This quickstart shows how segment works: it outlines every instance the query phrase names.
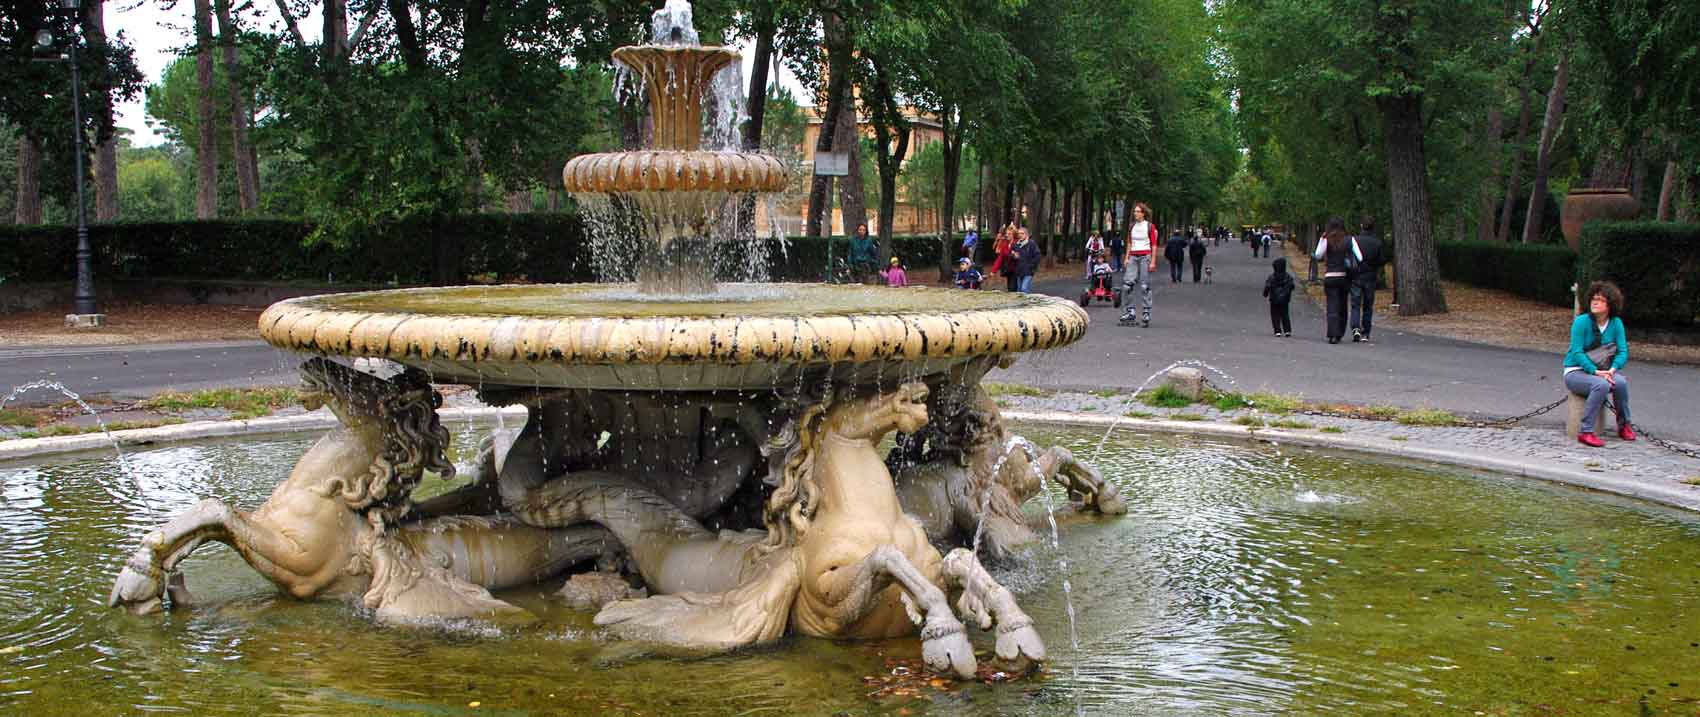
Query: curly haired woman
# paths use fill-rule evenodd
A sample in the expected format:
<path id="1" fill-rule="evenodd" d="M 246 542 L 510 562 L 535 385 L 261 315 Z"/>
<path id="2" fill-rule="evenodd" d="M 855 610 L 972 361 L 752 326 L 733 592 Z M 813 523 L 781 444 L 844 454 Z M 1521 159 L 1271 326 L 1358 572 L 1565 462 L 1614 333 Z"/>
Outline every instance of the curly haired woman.
<path id="1" fill-rule="evenodd" d="M 1623 323 L 1618 316 L 1624 305 L 1623 293 L 1613 282 L 1596 280 L 1586 291 L 1586 310 L 1572 322 L 1570 345 L 1564 359 L 1564 382 L 1568 390 L 1587 399 L 1577 438 L 1578 442 L 1593 447 L 1602 447 L 1603 443 L 1594 433 L 1595 419 L 1609 392 L 1613 399 L 1618 437 L 1628 442 L 1636 439 L 1630 416 L 1628 380 L 1620 372 L 1628 359 L 1628 347 Z"/>

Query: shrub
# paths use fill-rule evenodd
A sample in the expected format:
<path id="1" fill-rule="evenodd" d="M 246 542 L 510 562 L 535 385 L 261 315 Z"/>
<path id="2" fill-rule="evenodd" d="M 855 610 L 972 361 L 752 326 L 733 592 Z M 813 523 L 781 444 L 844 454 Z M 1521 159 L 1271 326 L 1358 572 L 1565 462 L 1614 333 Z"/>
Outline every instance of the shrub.
<path id="1" fill-rule="evenodd" d="M 1625 294 L 1624 322 L 1636 328 L 1693 325 L 1700 312 L 1700 224 L 1682 224 L 1651 222 L 1590 222 L 1583 228 L 1575 278 L 1583 289 L 1593 281 L 1602 279 L 1614 281 Z"/>
<path id="2" fill-rule="evenodd" d="M 1436 247 L 1440 270 L 1445 278 L 1479 287 L 1507 291 L 1517 295 L 1555 305 L 1570 306 L 1572 301 L 1570 286 L 1575 277 L 1577 255 L 1566 246 L 1558 245 L 1466 241 L 1436 241 Z"/>
<path id="3" fill-rule="evenodd" d="M 1162 384 L 1155 389 L 1140 395 L 1141 401 L 1150 406 L 1165 408 L 1178 408 L 1190 405 L 1194 401 L 1168 384 Z"/>

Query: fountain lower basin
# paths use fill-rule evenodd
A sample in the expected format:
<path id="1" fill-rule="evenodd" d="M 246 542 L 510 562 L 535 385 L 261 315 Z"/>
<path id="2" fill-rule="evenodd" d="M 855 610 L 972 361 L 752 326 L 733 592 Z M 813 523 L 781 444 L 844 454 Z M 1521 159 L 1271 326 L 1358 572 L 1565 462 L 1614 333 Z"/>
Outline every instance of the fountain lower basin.
<path id="1" fill-rule="evenodd" d="M 305 297 L 274 304 L 260 318 L 260 334 L 276 347 L 328 355 L 385 358 L 429 371 L 436 381 L 468 384 L 632 390 L 768 390 L 802 381 L 849 381 L 882 375 L 920 377 L 945 373 L 978 357 L 996 357 L 1065 345 L 1079 338 L 1087 327 L 1087 314 L 1068 301 L 1045 296 L 923 288 L 898 290 L 816 284 L 722 284 L 712 295 L 651 297 L 628 283 L 426 288 Z"/>

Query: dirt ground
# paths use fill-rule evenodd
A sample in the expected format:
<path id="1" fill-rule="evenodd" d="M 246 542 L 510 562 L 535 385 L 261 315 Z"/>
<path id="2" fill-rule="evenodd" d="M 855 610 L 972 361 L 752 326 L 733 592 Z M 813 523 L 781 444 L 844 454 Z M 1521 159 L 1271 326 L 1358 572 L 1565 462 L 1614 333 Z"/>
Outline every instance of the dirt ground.
<path id="1" fill-rule="evenodd" d="M 98 345 L 258 339 L 257 320 L 263 309 L 257 308 L 207 305 L 163 305 L 114 303 L 101 306 L 107 317 L 107 326 L 90 329 L 73 329 L 64 327 L 64 310 L 6 313 L 0 314 L 0 346 L 37 346 Z"/>
<path id="2" fill-rule="evenodd" d="M 1392 301 L 1391 292 L 1383 291 L 1377 294 L 1375 323 L 1378 335 L 1388 329 L 1449 338 L 1495 346 L 1526 349 L 1562 354 L 1568 348 L 1569 330 L 1573 315 L 1569 309 L 1527 299 L 1502 291 L 1480 288 L 1455 282 L 1442 281 L 1449 313 L 1414 317 L 1399 316 L 1388 308 Z M 1658 345 L 1636 340 L 1634 326 L 1628 326 L 1631 359 L 1700 366 L 1700 346 Z M 1302 275 L 1306 259 L 1300 251 L 1289 247 L 1289 259 Z M 1321 307 L 1325 302 L 1321 285 L 1305 287 L 1307 294 Z"/>

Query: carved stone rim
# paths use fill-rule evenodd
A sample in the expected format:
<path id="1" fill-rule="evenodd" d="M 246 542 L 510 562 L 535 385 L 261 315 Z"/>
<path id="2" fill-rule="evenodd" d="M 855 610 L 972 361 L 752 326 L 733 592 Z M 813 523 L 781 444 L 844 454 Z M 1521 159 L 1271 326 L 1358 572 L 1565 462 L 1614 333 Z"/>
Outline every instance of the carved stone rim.
<path id="1" fill-rule="evenodd" d="M 719 317 L 715 316 L 607 317 L 480 316 L 348 310 L 333 307 L 336 297 L 364 297 L 395 292 L 303 297 L 275 303 L 259 317 L 260 336 L 275 347 L 321 354 L 406 360 L 438 359 L 462 362 L 607 365 L 640 364 L 857 363 L 998 355 L 1064 346 L 1082 337 L 1088 325 L 1087 314 L 1069 300 L 1018 294 L 1005 305 L 939 312 L 877 312 L 814 316 Z M 938 306 L 947 306 L 960 289 L 916 288 L 895 291 L 935 293 Z"/>
<path id="2" fill-rule="evenodd" d="M 785 190 L 787 174 L 784 164 L 775 157 L 758 153 L 664 150 L 637 151 L 580 155 L 570 160 L 563 169 L 564 190 L 575 193 L 596 192 L 602 193 L 652 191 L 715 191 L 776 192 Z"/>

